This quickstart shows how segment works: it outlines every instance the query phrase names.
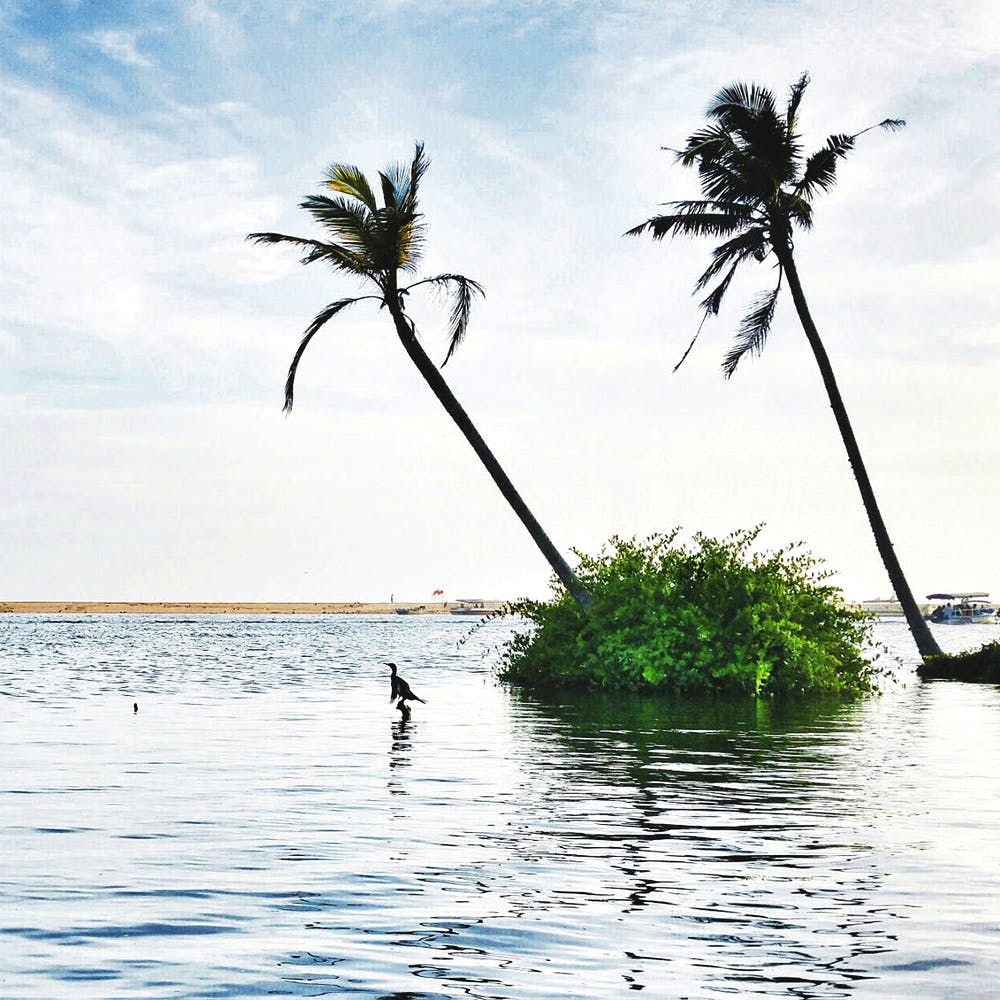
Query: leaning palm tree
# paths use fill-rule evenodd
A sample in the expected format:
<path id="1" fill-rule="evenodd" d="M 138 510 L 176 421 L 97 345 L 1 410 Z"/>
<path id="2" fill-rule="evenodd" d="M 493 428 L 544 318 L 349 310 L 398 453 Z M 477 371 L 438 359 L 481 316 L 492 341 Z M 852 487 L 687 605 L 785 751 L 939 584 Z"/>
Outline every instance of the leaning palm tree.
<path id="1" fill-rule="evenodd" d="M 458 274 L 446 273 L 401 286 L 400 277 L 418 270 L 424 239 L 424 227 L 418 207 L 418 186 L 429 164 L 422 143 L 417 143 L 411 164 L 395 164 L 379 174 L 383 205 L 379 205 L 367 178 L 356 166 L 336 162 L 326 172 L 325 187 L 335 195 L 308 195 L 300 205 L 332 236 L 332 240 L 318 240 L 268 232 L 248 234 L 247 239 L 259 244 L 289 244 L 303 251 L 302 264 L 323 261 L 334 269 L 374 285 L 374 294 L 339 299 L 325 306 L 307 327 L 292 360 L 285 385 L 285 413 L 292 410 L 295 377 L 301 359 L 309 343 L 328 321 L 359 301 L 371 300 L 387 309 L 403 347 L 444 408 L 458 426 L 564 586 L 582 608 L 589 604 L 589 595 L 520 496 L 438 370 L 421 347 L 413 320 L 406 313 L 404 297 L 419 285 L 453 294 L 446 364 L 466 334 L 473 297 L 484 293 L 479 283 Z"/>
<path id="2" fill-rule="evenodd" d="M 648 231 L 657 241 L 669 235 L 718 237 L 725 240 L 712 250 L 712 260 L 696 283 L 696 292 L 714 285 L 700 304 L 704 314 L 697 332 L 676 367 L 683 363 L 708 317 L 718 313 L 734 275 L 743 262 L 774 260 L 775 286 L 760 296 L 743 319 L 734 344 L 722 363 L 725 377 L 730 378 L 745 355 L 759 355 L 764 348 L 782 285 L 786 279 L 796 311 L 820 370 L 879 551 L 922 658 L 941 652 L 920 612 L 896 556 L 879 508 L 824 345 L 809 311 L 795 263 L 793 231 L 812 227 L 812 198 L 835 185 L 837 163 L 851 151 L 860 135 L 877 127 L 892 131 L 906 126 L 904 120 L 888 119 L 853 134 L 832 134 L 820 150 L 804 158 L 797 128 L 798 110 L 810 77 L 804 73 L 791 88 L 786 108 L 781 114 L 770 91 L 756 84 L 736 83 L 718 92 L 707 109 L 708 124 L 690 136 L 683 150 L 672 150 L 681 164 L 698 168 L 703 199 L 668 202 L 671 213 L 653 217 L 628 232 L 630 236 Z"/>

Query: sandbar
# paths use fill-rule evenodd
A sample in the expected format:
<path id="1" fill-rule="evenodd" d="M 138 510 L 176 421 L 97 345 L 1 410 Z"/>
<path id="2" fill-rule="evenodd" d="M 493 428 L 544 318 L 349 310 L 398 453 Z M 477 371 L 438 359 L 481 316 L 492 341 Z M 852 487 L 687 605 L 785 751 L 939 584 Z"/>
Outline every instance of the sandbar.
<path id="1" fill-rule="evenodd" d="M 51 614 L 209 614 L 314 615 L 337 614 L 395 614 L 399 608 L 411 609 L 411 613 L 445 613 L 458 606 L 456 602 L 419 604 L 403 602 L 388 603 L 351 602 L 127 602 L 46 601 L 41 602 L 0 601 L 0 613 Z"/>

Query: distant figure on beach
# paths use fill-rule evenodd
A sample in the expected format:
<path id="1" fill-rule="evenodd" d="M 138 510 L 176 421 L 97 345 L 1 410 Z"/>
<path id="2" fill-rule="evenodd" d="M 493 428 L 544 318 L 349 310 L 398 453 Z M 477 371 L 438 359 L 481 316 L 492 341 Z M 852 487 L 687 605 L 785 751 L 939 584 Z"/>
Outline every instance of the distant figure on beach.
<path id="1" fill-rule="evenodd" d="M 134 714 L 137 714 L 139 709 L 138 710 L 138 706 L 137 702 L 134 702 L 133 706 L 133 710 Z"/>
<path id="2" fill-rule="evenodd" d="M 391 680 L 390 703 L 398 701 L 396 706 L 404 719 L 408 719 L 410 715 L 410 709 L 406 702 L 412 700 L 416 700 L 426 704 L 424 700 L 413 693 L 409 685 L 402 677 L 398 676 L 396 663 L 388 662 L 385 664 L 390 668 Z"/>

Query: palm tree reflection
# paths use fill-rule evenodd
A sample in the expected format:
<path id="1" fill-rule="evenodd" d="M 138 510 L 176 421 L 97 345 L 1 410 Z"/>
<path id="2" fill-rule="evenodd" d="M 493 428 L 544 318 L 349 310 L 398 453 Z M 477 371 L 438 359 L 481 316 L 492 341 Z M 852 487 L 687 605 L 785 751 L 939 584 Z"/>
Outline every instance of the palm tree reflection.
<path id="1" fill-rule="evenodd" d="M 647 914 L 630 922 L 627 975 L 632 989 L 654 986 L 667 960 L 679 971 L 689 961 L 693 980 L 727 985 L 771 982 L 766 969 L 782 967 L 790 996 L 807 996 L 819 986 L 843 990 L 866 976 L 864 957 L 895 948 L 884 923 L 891 915 L 875 901 L 886 876 L 862 834 L 880 807 L 863 767 L 850 760 L 857 727 L 852 708 L 834 702 L 793 706 L 769 702 L 685 702 L 581 696 L 533 705 L 543 751 L 533 758 L 539 800 L 531 808 L 547 818 L 539 837 L 520 837 L 520 849 L 541 855 L 562 869 L 572 858 L 574 885 L 552 890 L 551 906 L 564 906 L 570 892 L 616 901 L 622 915 Z M 608 869 L 621 875 L 609 882 Z"/>

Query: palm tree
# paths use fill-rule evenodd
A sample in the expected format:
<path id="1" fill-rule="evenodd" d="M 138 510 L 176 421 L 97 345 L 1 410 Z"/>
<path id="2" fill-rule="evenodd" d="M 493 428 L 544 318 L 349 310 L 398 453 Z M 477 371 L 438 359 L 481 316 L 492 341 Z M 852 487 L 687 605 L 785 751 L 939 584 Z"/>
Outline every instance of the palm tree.
<path id="1" fill-rule="evenodd" d="M 725 240 L 712 250 L 712 260 L 696 283 L 696 292 L 715 284 L 700 304 L 704 314 L 699 328 L 676 368 L 683 363 L 708 316 L 717 315 L 734 274 L 743 262 L 773 260 L 777 278 L 774 288 L 760 295 L 742 320 L 734 345 L 723 361 L 724 376 L 729 379 L 744 356 L 763 352 L 783 281 L 787 281 L 796 311 L 820 370 L 879 551 L 922 658 L 941 652 L 918 608 L 896 556 L 879 508 L 824 345 L 808 308 L 794 258 L 793 230 L 812 227 L 812 197 L 834 186 L 838 161 L 848 155 L 861 135 L 877 127 L 891 131 L 904 127 L 905 121 L 890 118 L 855 133 L 830 135 L 821 149 L 804 159 L 797 129 L 798 110 L 810 77 L 804 73 L 790 90 L 786 109 L 779 114 L 773 93 L 756 84 L 736 83 L 718 92 L 707 109 L 708 124 L 690 136 L 684 150 L 672 150 L 681 164 L 698 168 L 703 199 L 668 202 L 671 213 L 653 217 L 627 233 L 635 236 L 648 230 L 657 241 L 669 235 L 721 237 Z"/>
<path id="2" fill-rule="evenodd" d="M 336 196 L 308 195 L 300 205 L 334 237 L 326 241 L 267 232 L 249 234 L 247 239 L 259 244 L 290 244 L 305 252 L 301 263 L 325 262 L 335 270 L 365 280 L 374 287 L 374 294 L 339 299 L 323 307 L 306 329 L 290 365 L 285 386 L 285 413 L 292 410 L 295 375 L 306 347 L 328 321 L 359 301 L 370 300 L 387 309 L 404 349 L 443 406 L 461 430 L 565 588 L 583 608 L 589 604 L 589 595 L 539 524 L 418 341 L 416 327 L 405 311 L 404 297 L 419 286 L 453 294 L 446 363 L 465 337 L 473 298 L 484 293 L 479 283 L 461 275 L 448 273 L 400 285 L 401 275 L 416 271 L 422 254 L 424 227 L 418 207 L 418 186 L 429 165 L 422 143 L 417 143 L 411 164 L 394 164 L 379 174 L 383 204 L 380 208 L 367 177 L 355 166 L 338 162 L 328 167 L 324 186 Z"/>

